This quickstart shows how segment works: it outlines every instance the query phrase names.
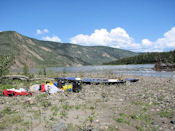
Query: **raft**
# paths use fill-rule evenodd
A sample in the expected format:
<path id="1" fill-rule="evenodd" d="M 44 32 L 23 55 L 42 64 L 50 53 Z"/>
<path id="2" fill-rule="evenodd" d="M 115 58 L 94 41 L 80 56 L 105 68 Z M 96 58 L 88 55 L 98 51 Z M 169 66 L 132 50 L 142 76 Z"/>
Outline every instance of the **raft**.
<path id="1" fill-rule="evenodd" d="M 117 79 L 101 79 L 87 78 L 82 78 L 84 79 L 73 77 L 59 77 L 54 79 L 58 80 L 56 81 L 67 82 L 78 82 L 76 81 L 86 84 L 119 84 L 127 82 L 136 82 L 140 79 L 129 78 Z"/>

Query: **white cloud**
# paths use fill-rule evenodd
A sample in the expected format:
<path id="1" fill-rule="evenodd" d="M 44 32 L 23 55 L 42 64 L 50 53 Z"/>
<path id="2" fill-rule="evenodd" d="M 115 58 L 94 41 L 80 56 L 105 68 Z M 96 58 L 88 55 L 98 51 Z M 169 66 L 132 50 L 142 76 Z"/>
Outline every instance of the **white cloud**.
<path id="1" fill-rule="evenodd" d="M 163 47 L 166 45 L 169 47 L 175 48 L 175 27 L 172 28 L 172 29 L 165 33 L 164 32 L 164 37 L 163 38 L 159 38 L 156 42 L 157 45 L 159 45 Z"/>
<path id="2" fill-rule="evenodd" d="M 118 48 L 129 49 L 136 48 L 140 48 L 140 45 L 134 42 L 134 39 L 130 37 L 127 33 L 123 28 L 118 27 L 113 29 L 109 32 L 105 29 L 98 29 L 94 31 L 95 32 L 90 35 L 86 35 L 80 34 L 76 36 L 71 38 L 70 41 L 72 43 L 84 45 L 89 46 L 99 45 L 104 46 L 108 46 Z"/>
<path id="3" fill-rule="evenodd" d="M 53 37 L 45 36 L 47 37 L 42 37 L 42 40 L 49 41 L 57 42 L 61 42 L 61 39 L 57 36 L 51 36 Z"/>
<path id="4" fill-rule="evenodd" d="M 148 45 L 147 50 L 152 51 L 164 51 L 171 50 L 175 49 L 175 27 L 172 27 L 174 28 L 170 28 L 172 29 L 168 31 L 169 32 L 164 33 L 164 37 L 163 38 L 159 38 L 155 41 L 151 42 L 153 41 L 150 41 L 147 39 L 142 40 L 142 47 L 145 47 L 146 43 Z"/>
<path id="5" fill-rule="evenodd" d="M 152 42 L 151 41 L 147 39 L 143 39 L 142 41 L 142 45 L 145 46 L 151 46 L 152 44 Z"/>
<path id="6" fill-rule="evenodd" d="M 42 31 L 39 29 L 37 29 L 36 32 L 37 35 L 42 34 Z"/>
<path id="7" fill-rule="evenodd" d="M 172 28 L 172 29 L 165 33 L 163 38 L 160 38 L 153 42 L 148 39 L 144 39 L 140 42 L 142 43 L 136 43 L 133 38 L 129 36 L 129 35 L 123 28 L 119 27 L 113 29 L 109 32 L 105 29 L 99 29 L 95 30 L 92 34 L 88 35 L 80 34 L 75 36 L 70 39 L 70 42 L 73 43 L 88 46 L 96 46 L 94 45 L 109 46 L 111 47 L 125 49 L 133 51 L 142 51 L 147 52 L 158 51 L 162 51 L 175 49 L 175 27 Z"/>
<path id="8" fill-rule="evenodd" d="M 48 33 L 49 32 L 48 29 L 44 29 L 43 31 L 44 33 Z"/>
<path id="9" fill-rule="evenodd" d="M 46 33 L 50 32 L 47 30 L 49 29 L 42 29 L 44 30 L 37 29 L 36 31 L 36 35 L 40 35 Z"/>

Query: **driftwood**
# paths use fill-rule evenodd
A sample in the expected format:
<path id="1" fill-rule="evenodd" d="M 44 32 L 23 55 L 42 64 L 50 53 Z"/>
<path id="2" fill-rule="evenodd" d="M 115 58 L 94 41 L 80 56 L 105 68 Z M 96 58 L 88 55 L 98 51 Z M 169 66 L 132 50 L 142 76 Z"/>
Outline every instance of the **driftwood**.
<path id="1" fill-rule="evenodd" d="M 3 76 L 2 79 L 6 79 L 15 80 L 21 80 L 32 81 L 43 80 L 47 80 L 52 81 L 55 79 L 51 78 L 32 78 L 30 79 L 29 77 L 22 75 L 5 75 L 7 76 Z"/>
<path id="2" fill-rule="evenodd" d="M 29 80 L 31 81 L 44 80 L 52 81 L 56 80 L 52 78 L 33 78 Z"/>
<path id="3" fill-rule="evenodd" d="M 7 76 L 3 76 L 2 79 L 6 79 L 15 80 L 29 80 L 29 77 L 21 75 L 5 75 Z"/>

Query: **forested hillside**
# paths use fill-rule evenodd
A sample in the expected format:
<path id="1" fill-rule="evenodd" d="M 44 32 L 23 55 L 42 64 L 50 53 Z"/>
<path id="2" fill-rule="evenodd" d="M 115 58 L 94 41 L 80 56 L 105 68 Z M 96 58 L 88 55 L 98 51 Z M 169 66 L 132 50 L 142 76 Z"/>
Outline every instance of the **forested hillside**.
<path id="1" fill-rule="evenodd" d="M 114 65 L 129 64 L 152 64 L 157 62 L 160 61 L 164 63 L 175 63 L 175 49 L 174 51 L 166 52 L 158 52 L 148 53 L 142 54 L 132 57 L 124 58 L 116 61 L 108 62 L 110 63 L 105 63 L 105 65 Z"/>

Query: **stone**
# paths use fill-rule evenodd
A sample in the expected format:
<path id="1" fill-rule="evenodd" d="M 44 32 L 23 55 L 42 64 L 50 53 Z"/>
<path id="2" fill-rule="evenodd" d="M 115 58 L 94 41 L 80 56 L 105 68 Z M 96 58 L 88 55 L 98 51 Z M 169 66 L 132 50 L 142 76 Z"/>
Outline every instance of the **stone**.
<path id="1" fill-rule="evenodd" d="M 159 130 L 162 130 L 164 128 L 160 127 L 159 126 Z"/>
<path id="2" fill-rule="evenodd" d="M 151 122 L 152 125 L 156 125 L 156 123 L 155 122 Z"/>
<path id="3" fill-rule="evenodd" d="M 57 124 L 56 122 L 56 124 L 52 126 L 52 131 L 67 131 L 67 126 L 63 123 L 58 122 Z"/>
<path id="4" fill-rule="evenodd" d="M 160 111 L 160 109 L 156 109 L 156 111 Z"/>
<path id="5" fill-rule="evenodd" d="M 119 101 L 123 101 L 123 99 L 119 99 Z"/>
<path id="6" fill-rule="evenodd" d="M 98 118 L 97 120 L 95 120 L 96 123 L 100 123 L 99 122 Z"/>
<path id="7" fill-rule="evenodd" d="M 171 124 L 175 124 L 175 120 L 171 120 L 170 122 Z"/>

